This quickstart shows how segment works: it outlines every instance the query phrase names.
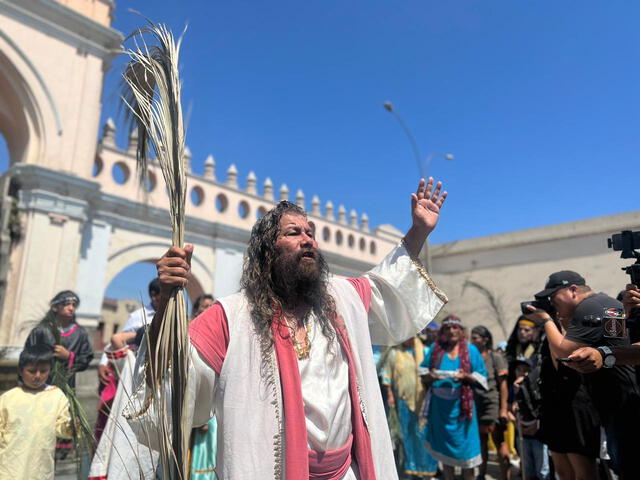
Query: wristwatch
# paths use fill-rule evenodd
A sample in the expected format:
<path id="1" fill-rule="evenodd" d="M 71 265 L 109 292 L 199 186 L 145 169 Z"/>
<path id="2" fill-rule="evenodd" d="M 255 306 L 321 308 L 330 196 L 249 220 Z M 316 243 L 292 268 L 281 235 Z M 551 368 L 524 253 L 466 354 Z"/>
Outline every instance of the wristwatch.
<path id="1" fill-rule="evenodd" d="M 606 346 L 597 347 L 597 349 L 603 357 L 603 368 L 611 368 L 615 365 L 616 361 L 616 357 L 614 356 L 613 352 L 610 347 Z"/>

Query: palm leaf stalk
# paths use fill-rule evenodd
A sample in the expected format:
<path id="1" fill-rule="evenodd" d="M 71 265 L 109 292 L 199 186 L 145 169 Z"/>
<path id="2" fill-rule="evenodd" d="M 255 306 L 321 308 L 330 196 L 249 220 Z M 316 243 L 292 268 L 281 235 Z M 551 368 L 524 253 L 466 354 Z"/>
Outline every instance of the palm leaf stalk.
<path id="1" fill-rule="evenodd" d="M 182 246 L 184 241 L 186 178 L 183 159 L 185 147 L 185 136 L 180 96 L 181 87 L 178 69 L 178 61 L 181 37 L 176 42 L 172 33 L 166 26 L 147 21 L 147 25 L 133 32 L 129 37 L 134 39 L 134 47 L 125 51 L 131 59 L 124 73 L 124 88 L 123 101 L 139 134 L 137 158 L 141 182 L 145 180 L 150 152 L 154 152 L 163 175 L 169 198 L 173 245 Z M 155 396 L 156 412 L 160 429 L 160 459 L 163 471 L 171 480 L 186 480 L 188 476 L 188 448 L 190 425 L 186 425 L 187 415 L 183 406 L 187 383 L 188 339 L 187 325 L 188 321 L 183 288 L 175 288 L 167 304 L 159 330 L 154 352 L 149 357 L 154 364 L 150 365 L 152 392 Z M 169 389 L 164 388 L 164 382 L 170 372 Z M 149 46 L 144 39 L 149 36 L 156 44 Z"/>

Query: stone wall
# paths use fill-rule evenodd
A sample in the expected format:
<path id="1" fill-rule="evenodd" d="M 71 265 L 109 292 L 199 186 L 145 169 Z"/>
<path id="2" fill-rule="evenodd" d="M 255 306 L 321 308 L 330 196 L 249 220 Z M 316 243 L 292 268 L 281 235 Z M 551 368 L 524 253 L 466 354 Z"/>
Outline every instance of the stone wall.
<path id="1" fill-rule="evenodd" d="M 431 271 L 437 282 L 451 299 L 443 314 L 456 312 L 468 327 L 481 324 L 491 329 L 497 341 L 504 339 L 510 331 L 520 311 L 520 302 L 533 299 L 533 294 L 543 289 L 548 276 L 555 271 L 573 270 L 583 275 L 593 289 L 614 296 L 628 283 L 628 277 L 620 268 L 629 265 L 634 261 L 620 259 L 620 253 L 607 249 L 607 238 L 623 230 L 640 230 L 640 211 L 591 219 L 436 245 L 430 248 Z M 504 321 L 504 328 L 500 326 L 499 317 Z"/>

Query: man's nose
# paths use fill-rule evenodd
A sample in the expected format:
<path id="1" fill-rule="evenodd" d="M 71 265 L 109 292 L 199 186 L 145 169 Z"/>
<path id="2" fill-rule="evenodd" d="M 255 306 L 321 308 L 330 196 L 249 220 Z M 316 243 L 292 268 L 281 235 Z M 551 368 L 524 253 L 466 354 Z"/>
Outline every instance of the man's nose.
<path id="1" fill-rule="evenodd" d="M 314 237 L 311 236 L 305 233 L 303 233 L 302 238 L 302 243 L 306 245 L 313 245 L 315 241 Z"/>

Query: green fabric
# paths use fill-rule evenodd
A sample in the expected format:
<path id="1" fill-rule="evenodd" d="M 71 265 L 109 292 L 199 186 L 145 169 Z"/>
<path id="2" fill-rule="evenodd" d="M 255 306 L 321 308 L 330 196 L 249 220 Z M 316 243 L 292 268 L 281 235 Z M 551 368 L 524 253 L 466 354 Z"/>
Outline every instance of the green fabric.
<path id="1" fill-rule="evenodd" d="M 193 442 L 191 466 L 191 480 L 214 480 L 217 478 L 214 470 L 216 465 L 217 435 L 217 425 L 216 418 L 214 417 L 207 422 L 208 432 L 203 432 L 199 429 L 195 429 L 193 436 Z"/>

